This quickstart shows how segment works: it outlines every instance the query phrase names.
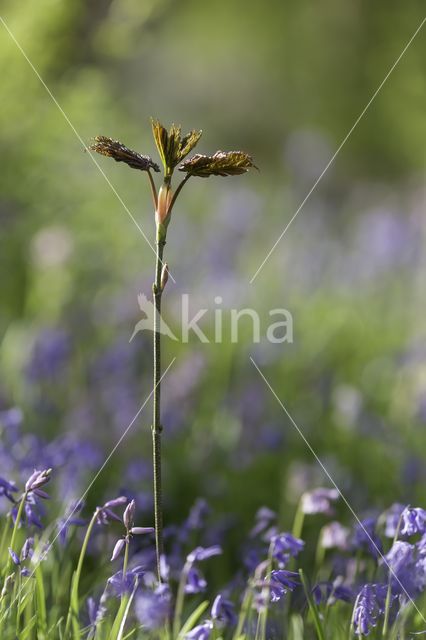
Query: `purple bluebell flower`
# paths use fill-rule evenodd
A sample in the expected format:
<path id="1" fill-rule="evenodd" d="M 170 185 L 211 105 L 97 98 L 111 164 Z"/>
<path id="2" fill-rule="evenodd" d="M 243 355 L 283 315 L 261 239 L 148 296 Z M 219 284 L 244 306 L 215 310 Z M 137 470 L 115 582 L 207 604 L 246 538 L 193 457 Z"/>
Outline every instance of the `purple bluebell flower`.
<path id="1" fill-rule="evenodd" d="M 326 525 L 322 528 L 320 542 L 321 546 L 325 549 L 329 549 L 336 548 L 340 550 L 348 550 L 349 534 L 350 534 L 349 530 L 338 522 L 334 521 Z"/>
<path id="2" fill-rule="evenodd" d="M 28 479 L 25 485 L 25 489 L 26 493 L 32 492 L 42 498 L 47 498 L 49 497 L 45 492 L 41 490 L 41 487 L 48 483 L 50 479 L 51 475 L 52 469 L 45 469 L 43 470 L 35 470 Z"/>
<path id="3" fill-rule="evenodd" d="M 170 566 L 165 555 L 161 553 L 160 560 L 160 575 L 162 580 L 166 582 L 169 580 L 170 574 Z"/>
<path id="4" fill-rule="evenodd" d="M 109 578 L 107 582 L 108 586 L 112 588 L 114 595 L 120 597 L 127 593 L 131 593 L 135 587 L 136 581 L 139 583 L 145 572 L 143 566 L 137 566 L 127 571 L 123 577 L 123 571 L 119 571 Z"/>
<path id="5" fill-rule="evenodd" d="M 398 525 L 400 527 L 401 516 L 406 506 L 395 502 L 393 505 L 382 514 L 381 519 L 384 519 L 384 535 L 389 538 L 394 538 L 397 532 Z"/>
<path id="6" fill-rule="evenodd" d="M 0 496 L 5 496 L 10 502 L 15 503 L 16 501 L 12 494 L 18 491 L 18 488 L 14 482 L 8 481 L 1 477 L 0 478 Z"/>
<path id="7" fill-rule="evenodd" d="M 22 567 L 20 572 L 23 577 L 28 577 L 26 578 L 33 577 L 34 577 L 34 572 L 32 572 L 26 567 Z"/>
<path id="8" fill-rule="evenodd" d="M 338 490 L 334 488 L 316 488 L 316 489 L 303 493 L 301 500 L 301 508 L 304 514 L 320 514 L 318 513 L 329 515 L 333 513 L 331 503 L 336 501 L 339 497 L 340 494 Z"/>
<path id="9" fill-rule="evenodd" d="M 18 566 L 20 565 L 20 561 L 19 557 L 14 550 L 10 547 L 9 546 L 8 551 L 10 556 L 14 564 Z"/>
<path id="10" fill-rule="evenodd" d="M 410 536 L 417 534 L 417 533 L 424 534 L 426 533 L 426 512 L 423 508 L 418 508 L 406 507 L 403 511 L 401 515 L 401 535 L 405 535 Z"/>
<path id="11" fill-rule="evenodd" d="M 287 564 L 291 557 L 296 557 L 303 549 L 305 544 L 303 540 L 296 538 L 289 533 L 280 533 L 272 538 L 271 542 L 273 558 L 278 562 L 280 566 L 284 566 Z"/>
<path id="12" fill-rule="evenodd" d="M 222 549 L 218 544 L 213 546 L 204 548 L 200 546 L 193 550 L 187 557 L 187 562 L 190 564 L 195 563 L 193 562 L 203 561 L 217 555 L 219 555 L 222 553 Z"/>
<path id="13" fill-rule="evenodd" d="M 382 542 L 376 531 L 377 519 L 373 517 L 365 519 L 356 525 L 353 541 L 355 548 L 364 549 L 368 550 L 373 557 L 377 559 L 383 552 L 383 547 Z"/>
<path id="14" fill-rule="evenodd" d="M 256 537 L 270 527 L 272 523 L 276 521 L 277 516 L 275 512 L 271 510 L 267 507 L 261 507 L 257 512 L 255 517 L 256 523 L 251 530 L 249 535 L 252 538 Z"/>
<path id="15" fill-rule="evenodd" d="M 353 599 L 353 593 L 351 588 L 342 584 L 342 578 L 338 578 L 333 581 L 325 581 L 317 583 L 312 589 L 312 593 L 314 600 L 317 605 L 325 603 L 329 606 L 333 605 L 338 600 L 346 602 L 351 602 Z"/>
<path id="16" fill-rule="evenodd" d="M 114 513 L 112 509 L 127 503 L 128 499 L 124 496 L 121 496 L 114 499 L 108 501 L 101 507 L 97 507 L 96 512 L 97 515 L 96 518 L 97 523 L 101 525 L 106 525 L 112 521 L 116 521 L 121 522 L 121 518 Z"/>
<path id="17" fill-rule="evenodd" d="M 280 569 L 272 571 L 266 579 L 266 583 L 268 584 L 270 597 L 271 602 L 278 602 L 288 591 L 292 591 L 299 585 L 298 574 L 295 572 Z"/>
<path id="18" fill-rule="evenodd" d="M 161 584 L 153 591 L 145 589 L 137 593 L 135 600 L 135 611 L 137 619 L 143 628 L 149 630 L 155 630 L 164 627 L 171 614 L 171 605 L 172 599 L 169 587 L 165 584 Z"/>
<path id="19" fill-rule="evenodd" d="M 369 635 L 371 629 L 376 626 L 379 618 L 383 615 L 385 608 L 385 604 L 387 592 L 387 585 L 381 584 L 367 583 L 361 589 L 357 596 L 354 607 L 352 622 L 355 634 L 362 635 Z"/>
<path id="20" fill-rule="evenodd" d="M 27 498 L 24 508 L 25 518 L 27 526 L 34 526 L 39 529 L 43 528 L 42 522 L 40 517 L 40 513 L 41 509 L 39 504 L 38 506 L 33 494 L 29 494 Z M 13 517 L 15 521 L 16 515 L 16 510 L 14 507 L 13 512 Z"/>
<path id="21" fill-rule="evenodd" d="M 237 619 L 235 612 L 235 608 L 233 603 L 225 598 L 220 594 L 216 596 L 211 609 L 211 616 L 214 621 L 222 627 L 232 626 L 236 623 Z"/>
<path id="22" fill-rule="evenodd" d="M 202 624 L 198 625 L 185 635 L 185 638 L 189 640 L 209 640 L 211 633 L 213 629 L 213 623 L 209 620 L 205 620 Z"/>
<path id="23" fill-rule="evenodd" d="M 88 615 L 89 619 L 90 626 L 94 626 L 96 622 L 96 618 L 98 606 L 94 598 L 93 597 L 89 597 L 86 602 Z"/>
<path id="24" fill-rule="evenodd" d="M 387 567 L 390 572 L 391 584 L 393 593 L 414 598 L 424 591 L 426 587 L 426 551 L 422 546 L 421 541 L 414 545 L 408 543 L 403 541 L 396 541 L 392 546 L 385 558 Z"/>
<path id="25" fill-rule="evenodd" d="M 59 539 L 60 543 L 64 546 L 66 544 L 69 532 L 70 526 L 83 526 L 86 524 L 86 520 L 82 518 L 78 517 L 78 515 L 81 511 L 84 505 L 83 501 L 79 500 L 71 505 L 64 517 L 58 520 L 57 524 Z"/>
<path id="26" fill-rule="evenodd" d="M 191 566 L 188 571 L 186 580 L 185 589 L 185 593 L 190 594 L 196 594 L 205 591 L 207 583 L 204 577 L 197 567 Z"/>
<path id="27" fill-rule="evenodd" d="M 187 519 L 184 526 L 185 526 L 190 530 L 198 530 L 202 529 L 205 523 L 206 519 L 210 512 L 210 508 L 206 500 L 202 498 L 198 498 L 195 503 L 192 507 L 190 511 Z"/>
<path id="28" fill-rule="evenodd" d="M 259 549 L 252 548 L 247 550 L 244 554 L 243 558 L 244 566 L 248 569 L 251 574 L 260 563 L 263 556 Z"/>

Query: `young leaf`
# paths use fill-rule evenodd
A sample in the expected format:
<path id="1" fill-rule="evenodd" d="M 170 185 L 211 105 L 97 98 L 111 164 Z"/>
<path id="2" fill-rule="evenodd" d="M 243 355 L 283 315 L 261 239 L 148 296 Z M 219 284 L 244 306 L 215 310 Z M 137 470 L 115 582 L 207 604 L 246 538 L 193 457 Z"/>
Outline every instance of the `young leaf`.
<path id="1" fill-rule="evenodd" d="M 246 153 L 239 151 L 230 151 L 228 152 L 218 151 L 212 156 L 197 154 L 180 165 L 179 170 L 185 172 L 191 176 L 204 177 L 208 177 L 212 175 L 225 176 L 239 175 L 245 173 L 252 167 L 256 168 L 251 157 Z"/>
<path id="2" fill-rule="evenodd" d="M 94 138 L 94 142 L 89 148 L 89 149 L 105 156 L 113 158 L 117 162 L 123 162 L 132 168 L 144 171 L 148 171 L 152 169 L 156 172 L 160 171 L 159 167 L 149 156 L 143 155 L 130 149 L 120 142 L 105 136 L 97 136 Z"/>
<path id="3" fill-rule="evenodd" d="M 194 130 L 182 137 L 181 134 L 181 127 L 172 124 L 169 131 L 157 120 L 152 119 L 152 126 L 153 134 L 166 174 L 171 174 L 176 166 L 179 164 L 196 145 L 203 132 Z"/>

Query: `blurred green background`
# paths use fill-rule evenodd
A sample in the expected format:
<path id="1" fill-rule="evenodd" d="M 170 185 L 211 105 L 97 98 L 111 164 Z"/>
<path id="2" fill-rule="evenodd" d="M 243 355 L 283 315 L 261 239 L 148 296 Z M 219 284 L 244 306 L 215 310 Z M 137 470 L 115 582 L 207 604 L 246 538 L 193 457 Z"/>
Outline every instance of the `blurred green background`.
<path id="1" fill-rule="evenodd" d="M 208 2 L 45 0 L 2 1 L 1 16 L 65 113 L 58 109 L 4 25 L 0 25 L 1 106 L 0 111 L 0 240 L 1 408 L 21 407 L 26 431 L 47 440 L 75 433 L 109 452 L 151 390 L 151 334 L 140 334 L 129 344 L 129 338 L 140 315 L 136 294 L 150 292 L 155 256 L 70 126 L 88 143 L 96 133 L 114 137 L 140 152 L 156 155 L 148 117 L 204 130 L 198 151 L 240 148 L 252 154 L 260 170 L 238 178 L 192 179 L 179 198 L 168 233 L 167 259 L 176 282 L 169 281 L 164 301 L 164 318 L 178 331 L 181 295 L 188 292 L 192 309 L 215 309 L 214 296 L 223 297 L 222 311 L 251 306 L 267 319 L 268 310 L 284 306 L 295 320 L 293 344 L 253 344 L 247 322 L 238 344 L 202 344 L 194 338 L 188 345 L 164 339 L 163 365 L 177 357 L 163 383 L 166 522 L 182 520 L 195 497 L 206 497 L 226 525 L 228 513 L 247 523 L 262 503 L 280 511 L 284 525 L 291 523 L 295 503 L 304 489 L 329 483 L 299 434 L 251 363 L 251 355 L 320 458 L 359 514 L 397 501 L 425 502 L 426 415 L 425 262 L 425 36 L 419 33 L 253 283 L 249 281 L 424 18 L 423 2 L 410 2 L 240 0 Z M 93 490 L 131 485 L 145 496 L 147 513 L 150 508 L 150 405 L 138 418 Z M 151 242 L 155 236 L 148 184 L 143 175 L 98 156 L 101 168 Z"/>

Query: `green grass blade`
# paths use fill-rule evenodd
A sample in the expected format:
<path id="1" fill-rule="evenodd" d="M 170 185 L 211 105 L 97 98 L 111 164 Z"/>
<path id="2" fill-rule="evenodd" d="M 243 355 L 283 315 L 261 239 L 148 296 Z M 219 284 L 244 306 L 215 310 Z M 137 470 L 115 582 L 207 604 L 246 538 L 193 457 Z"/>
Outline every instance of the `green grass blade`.
<path id="1" fill-rule="evenodd" d="M 41 564 L 38 564 L 35 571 L 36 591 L 37 617 L 38 639 L 42 640 L 47 637 L 47 622 L 46 603 L 45 592 L 44 588 L 42 567 Z"/>
<path id="2" fill-rule="evenodd" d="M 181 640 L 185 635 L 187 633 L 195 626 L 201 616 L 207 608 L 209 603 L 208 601 L 205 601 L 200 604 L 188 618 L 180 630 L 178 635 L 178 639 Z"/>
<path id="3" fill-rule="evenodd" d="M 300 569 L 299 573 L 303 586 L 308 603 L 310 612 L 311 612 L 313 618 L 318 640 L 326 640 L 326 638 L 319 614 L 318 609 L 313 599 L 302 569 Z"/>

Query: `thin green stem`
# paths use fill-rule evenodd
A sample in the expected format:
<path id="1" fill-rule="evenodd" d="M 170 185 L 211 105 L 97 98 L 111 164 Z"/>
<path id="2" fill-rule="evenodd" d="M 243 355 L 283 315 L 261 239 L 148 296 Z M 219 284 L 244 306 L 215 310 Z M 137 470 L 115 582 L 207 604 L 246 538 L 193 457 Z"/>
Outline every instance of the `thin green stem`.
<path id="1" fill-rule="evenodd" d="M 98 513 L 97 509 L 93 515 L 91 520 L 90 520 L 82 546 L 76 570 L 73 577 L 72 582 L 70 598 L 70 605 L 68 613 L 64 637 L 67 638 L 71 624 L 75 625 L 78 617 L 78 598 L 79 584 L 84 560 L 87 550 L 88 545 L 96 520 Z"/>
<path id="2" fill-rule="evenodd" d="M 128 534 L 127 534 L 125 542 L 125 547 L 123 565 L 122 575 L 124 584 L 126 576 L 128 564 L 129 546 L 129 543 Z"/>
<path id="3" fill-rule="evenodd" d="M 152 196 L 154 207 L 154 211 L 157 207 L 157 205 L 158 199 L 156 187 L 151 173 L 148 169 L 147 173 L 150 185 Z"/>
<path id="4" fill-rule="evenodd" d="M 392 601 L 392 577 L 393 573 L 391 567 L 388 566 L 389 575 L 388 576 L 388 582 L 386 599 L 385 606 L 385 611 L 382 635 L 383 639 L 387 637 L 389 624 L 390 612 Z M 394 536 L 392 546 L 395 544 L 398 538 L 402 522 L 402 513 L 399 518 L 398 522 Z"/>
<path id="5" fill-rule="evenodd" d="M 161 309 L 161 299 L 162 295 L 161 282 L 162 262 L 165 240 L 158 236 L 156 246 L 156 257 L 155 280 L 153 286 L 153 292 L 155 307 L 153 340 L 154 364 L 153 416 L 152 432 L 153 446 L 153 465 L 154 487 L 154 511 L 156 552 L 157 572 L 158 580 L 161 581 L 160 564 L 160 558 L 163 553 L 163 528 L 162 495 L 161 450 L 161 434 L 162 430 L 161 421 L 161 335 L 160 331 Z"/>
<path id="6" fill-rule="evenodd" d="M 178 637 L 181 624 L 182 613 L 183 609 L 185 593 L 185 588 L 189 572 L 191 565 L 187 562 L 184 566 L 182 570 L 177 592 L 173 625 L 173 633 L 172 638 L 177 638 Z"/>
<path id="7" fill-rule="evenodd" d="M 184 186 L 191 176 L 189 175 L 191 174 L 186 174 L 186 175 L 180 183 L 176 189 L 175 193 L 174 193 L 169 207 L 169 211 L 171 211 L 175 203 L 178 196 L 179 196 L 180 192 Z"/>
<path id="8" fill-rule="evenodd" d="M 10 548 L 15 551 L 14 546 L 16 537 L 20 524 L 24 507 L 27 497 L 27 492 L 24 492 L 21 498 L 16 517 L 13 530 L 10 542 Z M 10 568 L 11 560 L 12 562 L 10 555 L 6 564 L 5 574 L 7 574 Z"/>

